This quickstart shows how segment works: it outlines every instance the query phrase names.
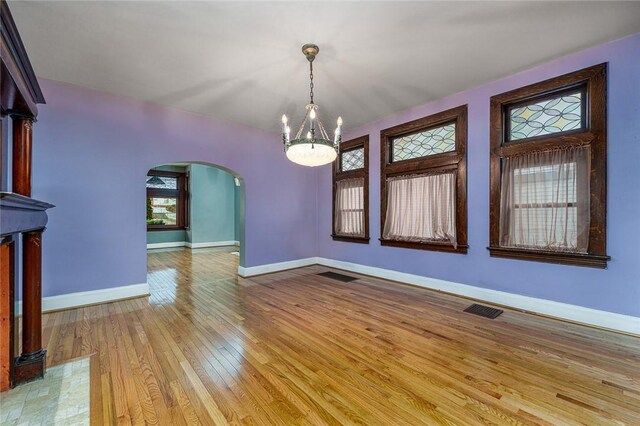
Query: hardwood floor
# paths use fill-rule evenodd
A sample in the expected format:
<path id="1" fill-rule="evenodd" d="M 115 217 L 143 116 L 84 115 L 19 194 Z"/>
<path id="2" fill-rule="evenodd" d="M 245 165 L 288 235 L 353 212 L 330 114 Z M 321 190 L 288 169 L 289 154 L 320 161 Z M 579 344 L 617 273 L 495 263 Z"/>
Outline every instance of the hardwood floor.
<path id="1" fill-rule="evenodd" d="M 248 279 L 236 277 L 237 257 L 225 251 L 179 249 L 148 254 L 150 297 L 65 311 L 44 315 L 44 332 L 49 365 L 92 353 L 92 424 L 361 424 L 365 425 L 476 424 L 604 425 L 609 424 L 640 424 L 640 339 L 511 311 L 491 320 L 461 312 L 470 302 L 465 299 L 366 277 L 347 283 L 315 275 L 330 268 L 315 266 Z"/>

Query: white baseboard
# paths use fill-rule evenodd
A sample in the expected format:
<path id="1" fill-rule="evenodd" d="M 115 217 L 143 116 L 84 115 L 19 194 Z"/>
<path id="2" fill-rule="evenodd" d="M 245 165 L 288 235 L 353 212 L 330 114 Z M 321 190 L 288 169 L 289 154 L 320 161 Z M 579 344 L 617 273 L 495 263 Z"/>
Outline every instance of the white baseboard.
<path id="1" fill-rule="evenodd" d="M 640 317 L 626 315 L 599 310 L 558 302 L 494 290 L 402 272 L 320 257 L 313 257 L 297 260 L 245 268 L 238 267 L 239 276 L 247 277 L 317 264 L 380 278 L 414 285 L 491 303 L 565 320 L 633 334 L 640 335 Z"/>
<path id="2" fill-rule="evenodd" d="M 316 257 L 307 258 L 296 260 L 250 267 L 246 267 L 238 266 L 238 274 L 242 277 L 247 277 L 286 270 L 317 264 L 318 262 Z"/>
<path id="3" fill-rule="evenodd" d="M 200 248 L 212 247 L 231 246 L 238 246 L 240 241 L 235 241 L 230 241 L 208 242 L 197 243 L 185 242 L 177 242 L 155 243 L 147 244 L 147 249 L 153 249 L 168 248 L 177 247 Z"/>
<path id="4" fill-rule="evenodd" d="M 105 303 L 118 300 L 149 295 L 149 287 L 147 283 L 129 285 L 83 292 L 70 293 L 62 295 L 44 297 L 42 301 L 42 311 L 44 312 L 71 308 L 101 303 Z M 22 301 L 18 301 L 16 309 L 16 315 L 22 314 Z"/>
<path id="5" fill-rule="evenodd" d="M 179 242 L 175 242 L 155 243 L 151 243 L 146 245 L 147 249 L 155 249 L 166 248 L 179 247 L 183 247 L 187 244 L 186 243 L 181 241 Z"/>
<path id="6" fill-rule="evenodd" d="M 558 302 L 478 287 L 385 269 L 325 258 L 317 258 L 317 263 L 321 265 L 405 283 L 467 297 L 531 312 L 566 320 L 640 335 L 640 318 L 632 316 L 614 313 Z"/>
<path id="7" fill-rule="evenodd" d="M 239 241 L 235 241 L 230 241 L 208 242 L 197 243 L 193 243 L 187 242 L 186 241 L 185 246 L 191 248 L 201 248 L 212 247 L 231 246 L 235 246 L 239 245 Z"/>

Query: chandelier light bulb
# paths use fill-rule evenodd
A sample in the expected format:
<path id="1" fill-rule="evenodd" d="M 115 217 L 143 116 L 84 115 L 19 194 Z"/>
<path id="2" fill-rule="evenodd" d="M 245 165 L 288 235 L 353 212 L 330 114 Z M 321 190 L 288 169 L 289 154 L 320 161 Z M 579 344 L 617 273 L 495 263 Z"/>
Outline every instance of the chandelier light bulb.
<path id="1" fill-rule="evenodd" d="M 340 128 L 342 126 L 343 122 L 342 117 L 339 116 L 337 120 L 337 124 Z"/>
<path id="2" fill-rule="evenodd" d="M 283 124 L 287 124 L 288 120 L 287 116 L 284 113 L 282 116 L 282 122 Z"/>
<path id="3" fill-rule="evenodd" d="M 310 113 L 310 117 L 311 119 L 315 119 L 316 118 L 316 114 L 315 109 L 311 109 Z"/>
<path id="4" fill-rule="evenodd" d="M 311 139 L 311 135 L 312 136 L 310 131 L 308 132 L 307 133 L 307 139 Z"/>

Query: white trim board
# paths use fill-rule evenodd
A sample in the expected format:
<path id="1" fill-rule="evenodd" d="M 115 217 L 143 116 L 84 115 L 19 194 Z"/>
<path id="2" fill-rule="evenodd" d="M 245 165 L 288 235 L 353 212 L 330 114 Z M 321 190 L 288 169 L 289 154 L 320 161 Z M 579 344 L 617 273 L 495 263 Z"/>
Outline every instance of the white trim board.
<path id="1" fill-rule="evenodd" d="M 207 242 L 197 243 L 193 243 L 184 241 L 178 242 L 152 243 L 146 245 L 147 249 L 153 249 L 168 248 L 177 247 L 200 248 L 212 247 L 231 246 L 239 246 L 239 241 L 230 240 L 232 241 Z"/>
<path id="2" fill-rule="evenodd" d="M 42 311 L 45 312 L 64 309 L 68 309 L 83 306 L 109 302 L 136 297 L 150 295 L 148 283 L 136 284 L 82 292 L 71 293 L 60 295 L 44 297 L 42 301 Z M 22 311 L 22 301 L 18 301 L 16 309 L 16 315 L 21 315 Z"/>
<path id="3" fill-rule="evenodd" d="M 640 317 L 626 315 L 599 310 L 558 302 L 494 290 L 402 272 L 320 257 L 316 257 L 244 268 L 238 267 L 239 275 L 246 277 L 316 264 L 398 282 L 404 283 L 483 301 L 547 316 L 584 324 L 633 334 L 640 335 Z"/>
<path id="4" fill-rule="evenodd" d="M 248 277 L 291 269 L 318 264 L 318 258 L 314 257 L 309 258 L 301 259 L 257 266 L 247 267 L 238 266 L 238 274 L 242 277 Z"/>
<path id="5" fill-rule="evenodd" d="M 231 241 L 208 242 L 196 243 L 187 242 L 186 241 L 185 246 L 191 248 L 198 248 L 215 247 L 230 246 L 234 246 L 239 245 L 239 241 Z"/>
<path id="6" fill-rule="evenodd" d="M 151 243 L 146 245 L 146 248 L 149 249 L 171 248 L 174 247 L 183 247 L 187 244 L 186 243 L 181 241 L 179 242 L 175 242 L 155 243 Z"/>

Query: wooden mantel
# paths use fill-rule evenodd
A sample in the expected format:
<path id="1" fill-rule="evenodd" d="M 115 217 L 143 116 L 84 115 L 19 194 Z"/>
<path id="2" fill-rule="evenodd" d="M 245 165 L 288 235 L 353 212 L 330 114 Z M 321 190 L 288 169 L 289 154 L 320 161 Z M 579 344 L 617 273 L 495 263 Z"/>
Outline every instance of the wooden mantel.
<path id="1" fill-rule="evenodd" d="M 31 198 L 32 172 L 33 129 L 38 113 L 37 104 L 45 103 L 43 95 L 6 1 L 0 0 L 0 139 L 2 143 L 0 151 L 0 253 L 0 391 L 43 376 L 45 372 L 46 352 L 42 347 L 42 275 L 42 237 L 47 221 L 46 210 L 54 206 L 48 203 Z M 22 289 L 22 328 L 17 327 L 16 314 L 14 309 L 16 289 L 20 285 Z M 18 283 L 16 269 L 21 263 L 22 267 L 21 279 Z M 7 170 L 11 170 L 11 185 L 9 181 Z"/>
<path id="2" fill-rule="evenodd" d="M 48 220 L 46 210 L 55 206 L 54 205 L 18 194 L 7 192 L 0 192 L 0 236 L 4 237 L 8 235 L 27 232 L 45 228 Z"/>

